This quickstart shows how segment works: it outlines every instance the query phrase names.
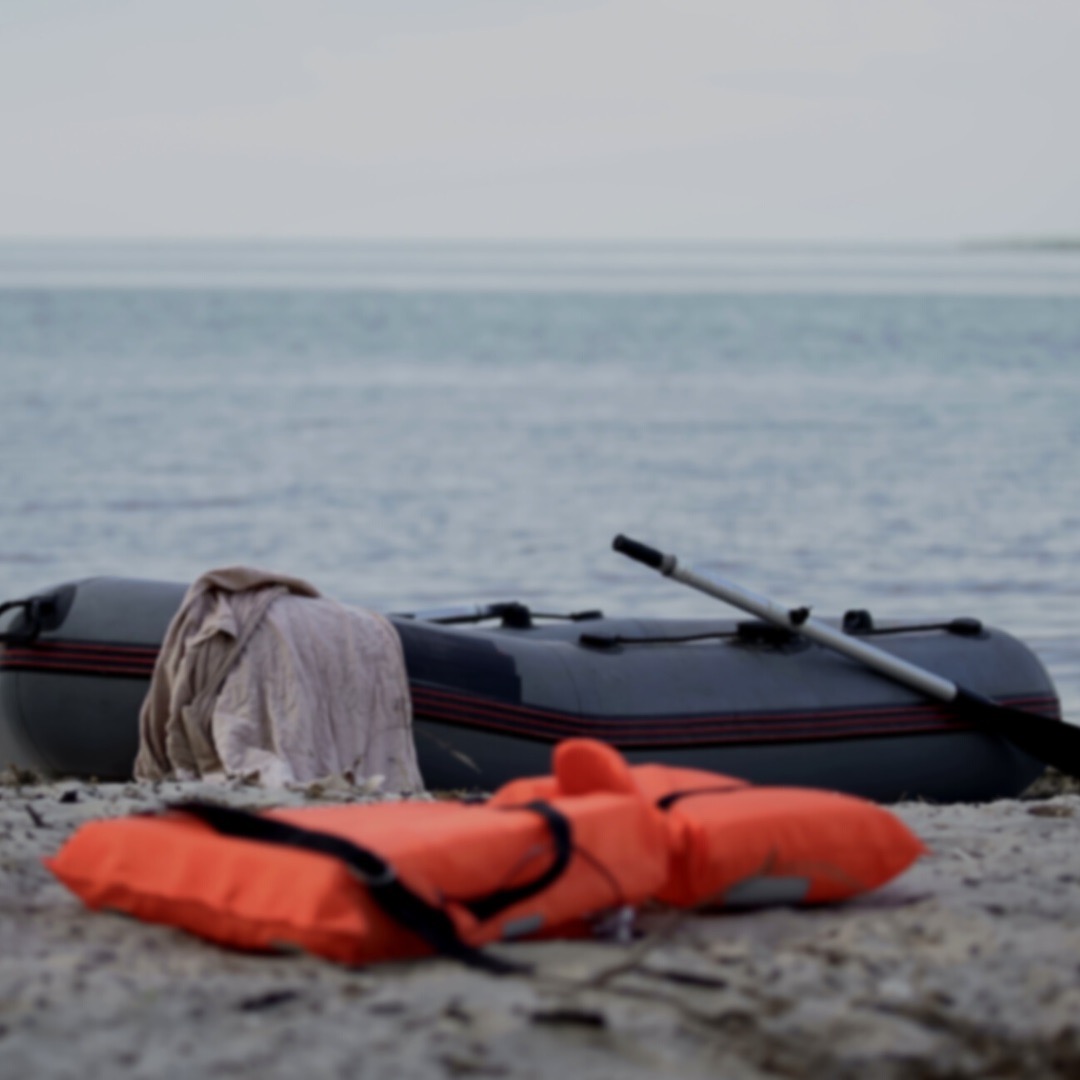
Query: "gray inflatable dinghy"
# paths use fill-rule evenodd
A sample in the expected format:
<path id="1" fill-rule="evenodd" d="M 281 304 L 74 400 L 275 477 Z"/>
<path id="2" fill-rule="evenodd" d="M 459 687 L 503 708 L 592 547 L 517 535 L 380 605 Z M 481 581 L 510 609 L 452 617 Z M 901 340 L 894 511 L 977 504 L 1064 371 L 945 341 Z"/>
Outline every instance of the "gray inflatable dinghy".
<path id="1" fill-rule="evenodd" d="M 462 611 L 390 616 L 403 643 L 412 695 L 418 756 L 426 783 L 433 789 L 492 789 L 510 778 L 549 772 L 552 744 L 567 737 L 594 737 L 615 745 L 632 761 L 660 761 L 724 772 L 760 783 L 819 786 L 891 802 L 905 797 L 973 801 L 1015 796 L 1042 772 L 1043 764 L 951 710 L 795 634 L 754 621 L 605 618 L 597 611 L 544 617 L 515 602 Z M 122 779 L 130 777 L 138 740 L 138 716 L 161 641 L 186 589 L 185 584 L 93 577 L 0 606 L 0 767 L 10 763 L 54 775 Z M 1008 706 L 1058 718 L 1058 697 L 1042 664 L 1019 640 L 968 618 L 931 625 L 878 625 L 864 612 L 851 612 L 842 623 L 847 632 Z"/>

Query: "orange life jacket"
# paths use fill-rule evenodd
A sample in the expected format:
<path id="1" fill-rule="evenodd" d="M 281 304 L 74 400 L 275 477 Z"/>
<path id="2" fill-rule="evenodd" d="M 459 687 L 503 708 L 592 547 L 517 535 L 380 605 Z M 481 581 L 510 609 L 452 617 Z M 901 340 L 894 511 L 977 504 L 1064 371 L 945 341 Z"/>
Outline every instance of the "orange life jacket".
<path id="1" fill-rule="evenodd" d="M 681 906 L 837 900 L 877 887 L 905 869 L 925 849 L 901 821 L 885 809 L 857 798 L 806 789 L 756 787 L 715 773 L 657 765 L 629 766 L 611 746 L 589 740 L 570 740 L 555 748 L 553 776 L 511 781 L 483 806 L 433 801 L 300 808 L 259 814 L 202 804 L 179 805 L 169 813 L 93 822 L 81 828 L 47 865 L 90 907 L 115 909 L 151 921 L 175 925 L 223 944 L 249 949 L 296 947 L 350 965 L 437 952 L 496 967 L 475 948 L 500 939 L 570 931 L 605 911 L 654 899 Z"/>
<path id="2" fill-rule="evenodd" d="M 768 903 L 815 903 L 840 901 L 881 886 L 908 868 L 927 849 L 899 818 L 885 808 L 856 797 L 817 789 L 756 786 L 735 778 L 701 770 L 654 764 L 631 767 L 610 747 L 581 740 L 562 744 L 556 754 L 554 776 L 513 781 L 501 788 L 491 802 L 496 805 L 601 790 L 628 792 L 634 790 L 665 815 L 669 861 L 667 879 L 654 899 L 678 906 L 738 907 Z"/>
<path id="3" fill-rule="evenodd" d="M 441 802 L 407 802 L 300 808 L 258 814 L 201 804 L 179 805 L 169 812 L 85 824 L 47 865 L 89 907 L 115 909 L 147 920 L 170 924 L 233 947 L 262 950 L 291 945 L 350 965 L 438 951 L 482 963 L 474 947 L 496 940 L 548 932 L 618 907 L 641 904 L 661 887 L 668 867 L 662 818 L 638 796 L 600 792 L 517 805 L 470 805 Z"/>

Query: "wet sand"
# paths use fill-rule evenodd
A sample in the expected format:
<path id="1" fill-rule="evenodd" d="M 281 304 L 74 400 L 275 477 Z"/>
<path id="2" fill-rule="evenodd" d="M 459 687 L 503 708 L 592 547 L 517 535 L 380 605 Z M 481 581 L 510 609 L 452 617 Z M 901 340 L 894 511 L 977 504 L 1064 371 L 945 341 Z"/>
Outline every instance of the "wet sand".
<path id="1" fill-rule="evenodd" d="M 152 808 L 174 799 L 210 794 L 250 808 L 342 798 L 343 790 L 273 791 L 241 785 L 28 783 L 8 772 L 0 789 L 0 1077 L 272 1077 L 323 1076 L 571 1078 L 652 1077 L 1076 1077 L 1080 1067 L 1080 794 L 971 806 L 900 805 L 896 810 L 934 851 L 894 884 L 853 904 L 814 910 L 776 909 L 736 915 L 647 915 L 644 936 L 631 944 L 557 942 L 501 946 L 499 952 L 534 965 L 533 975 L 497 977 L 439 960 L 348 970 L 305 956 L 253 956 L 229 952 L 169 929 L 87 911 L 40 865 L 82 821 Z"/>

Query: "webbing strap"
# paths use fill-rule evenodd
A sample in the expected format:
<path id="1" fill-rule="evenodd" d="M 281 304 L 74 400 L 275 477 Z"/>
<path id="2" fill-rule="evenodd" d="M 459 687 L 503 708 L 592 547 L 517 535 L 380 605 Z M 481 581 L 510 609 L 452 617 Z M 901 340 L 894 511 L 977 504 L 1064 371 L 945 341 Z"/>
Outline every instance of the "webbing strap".
<path id="1" fill-rule="evenodd" d="M 222 835 L 299 849 L 327 855 L 344 863 L 364 884 L 372 898 L 386 914 L 419 937 L 440 954 L 498 974 L 528 971 L 528 966 L 499 959 L 462 941 L 450 916 L 443 908 L 431 903 L 399 880 L 392 864 L 373 851 L 333 834 L 304 828 L 274 818 L 234 808 L 195 801 L 172 804 L 169 809 L 194 816 Z M 534 802 L 515 809 L 527 809 L 541 816 L 555 840 L 555 857 L 550 867 L 532 881 L 462 904 L 482 921 L 543 890 L 564 872 L 572 855 L 572 825 L 565 816 L 546 803 Z"/>
<path id="2" fill-rule="evenodd" d="M 711 794 L 725 794 L 745 790 L 750 786 L 745 783 L 720 785 L 688 789 L 668 793 L 656 801 L 656 806 L 660 809 L 666 811 L 677 802 L 689 797 Z"/>
<path id="3" fill-rule="evenodd" d="M 521 967 L 485 953 L 462 941 L 452 920 L 442 908 L 432 904 L 397 879 L 393 866 L 376 853 L 333 834 L 303 828 L 275 819 L 229 807 L 193 801 L 170 805 L 170 809 L 192 815 L 223 835 L 319 853 L 338 859 L 357 875 L 367 888 L 371 897 L 387 915 L 414 933 L 439 953 L 470 965 L 500 974 L 522 971 Z"/>
<path id="4" fill-rule="evenodd" d="M 510 906 L 538 893 L 559 878 L 568 866 L 573 852 L 573 840 L 572 825 L 568 818 L 546 802 L 534 801 L 519 807 L 506 807 L 510 810 L 525 809 L 539 814 L 547 826 L 555 845 L 555 857 L 548 869 L 531 881 L 518 886 L 501 889 L 477 900 L 467 901 L 464 905 L 481 920 L 489 919 Z"/>

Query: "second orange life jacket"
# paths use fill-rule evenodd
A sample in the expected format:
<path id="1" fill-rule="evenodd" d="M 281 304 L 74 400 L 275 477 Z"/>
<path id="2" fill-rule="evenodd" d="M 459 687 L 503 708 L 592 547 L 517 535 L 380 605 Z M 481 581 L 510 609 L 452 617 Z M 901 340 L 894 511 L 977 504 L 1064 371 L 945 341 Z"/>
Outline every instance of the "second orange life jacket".
<path id="1" fill-rule="evenodd" d="M 770 903 L 815 903 L 840 901 L 879 887 L 906 870 L 927 849 L 897 816 L 881 806 L 856 797 L 817 789 L 759 786 L 714 772 L 654 764 L 630 767 L 610 746 L 582 740 L 563 743 L 556 756 L 554 776 L 512 781 L 495 794 L 493 805 L 602 790 L 625 793 L 635 791 L 664 815 L 669 859 L 667 879 L 654 899 L 678 906 L 740 907 Z"/>

